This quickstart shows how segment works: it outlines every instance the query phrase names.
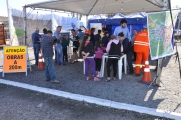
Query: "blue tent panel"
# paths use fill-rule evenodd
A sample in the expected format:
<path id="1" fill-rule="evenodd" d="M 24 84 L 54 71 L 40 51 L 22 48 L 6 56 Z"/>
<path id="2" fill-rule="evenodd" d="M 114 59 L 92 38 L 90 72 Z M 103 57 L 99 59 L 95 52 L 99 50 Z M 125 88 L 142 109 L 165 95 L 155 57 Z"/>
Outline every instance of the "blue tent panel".
<path id="1" fill-rule="evenodd" d="M 136 13 L 125 16 L 127 18 L 145 18 L 146 16 L 146 15 L 140 12 L 141 13 Z"/>
<path id="2" fill-rule="evenodd" d="M 113 16 L 108 18 L 109 19 L 114 19 L 125 18 L 125 16 L 119 13 L 117 13 L 117 14 Z"/>
<path id="3" fill-rule="evenodd" d="M 146 24 L 147 23 L 147 19 L 145 18 L 125 18 L 127 20 L 127 24 Z M 121 19 L 107 19 L 106 21 L 106 25 L 120 25 L 120 21 L 124 18 L 120 18 Z"/>

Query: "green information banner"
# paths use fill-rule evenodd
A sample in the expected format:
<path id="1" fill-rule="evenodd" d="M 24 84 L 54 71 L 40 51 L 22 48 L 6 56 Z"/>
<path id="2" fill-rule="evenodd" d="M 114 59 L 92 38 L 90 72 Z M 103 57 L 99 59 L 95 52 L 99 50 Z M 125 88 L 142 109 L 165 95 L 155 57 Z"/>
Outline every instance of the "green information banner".
<path id="1" fill-rule="evenodd" d="M 148 27 L 148 34 L 150 45 L 150 51 L 151 59 L 153 60 L 161 58 L 172 55 L 174 51 L 172 43 L 173 35 L 173 28 L 172 23 L 171 16 L 169 11 L 163 11 L 165 12 L 149 13 L 147 17 Z M 174 24 L 175 24 L 177 19 L 178 13 L 178 11 L 173 11 L 172 14 Z"/>

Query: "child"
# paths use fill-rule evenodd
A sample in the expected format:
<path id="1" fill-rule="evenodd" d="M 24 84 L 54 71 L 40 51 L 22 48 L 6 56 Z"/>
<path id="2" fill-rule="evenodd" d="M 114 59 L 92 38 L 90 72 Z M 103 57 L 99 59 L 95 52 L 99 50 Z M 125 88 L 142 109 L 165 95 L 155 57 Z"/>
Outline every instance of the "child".
<path id="1" fill-rule="evenodd" d="M 115 81 L 117 73 L 117 69 L 118 59 L 120 58 L 121 54 L 121 53 L 123 50 L 122 46 L 119 40 L 116 40 L 116 36 L 114 35 L 112 35 L 111 38 L 111 40 L 108 44 L 106 50 L 108 54 L 109 57 L 115 57 L 113 58 L 108 58 L 107 67 L 107 80 L 106 80 L 107 82 L 111 80 L 110 74 L 111 72 L 111 66 L 113 66 L 113 78 Z"/>
<path id="2" fill-rule="evenodd" d="M 68 62 L 67 48 L 68 45 L 69 47 L 69 40 L 68 36 L 64 36 L 62 41 L 63 53 L 63 61 L 65 65 L 65 61 Z"/>
<path id="3" fill-rule="evenodd" d="M 102 60 L 102 57 L 104 53 L 105 49 L 106 48 L 102 47 L 102 45 L 100 41 L 98 41 L 96 42 L 95 53 L 95 57 L 96 67 L 97 75 L 98 79 L 100 76 L 100 72 Z"/>
<path id="4" fill-rule="evenodd" d="M 83 56 L 83 58 L 85 62 L 85 68 L 86 80 L 90 80 L 89 73 L 89 65 L 90 65 L 92 69 L 92 73 L 94 76 L 94 81 L 96 82 L 101 81 L 96 77 L 95 64 L 93 53 L 93 44 L 94 43 L 90 42 L 90 36 L 89 34 L 85 34 L 84 37 L 82 45 L 82 49 L 81 49 Z"/>

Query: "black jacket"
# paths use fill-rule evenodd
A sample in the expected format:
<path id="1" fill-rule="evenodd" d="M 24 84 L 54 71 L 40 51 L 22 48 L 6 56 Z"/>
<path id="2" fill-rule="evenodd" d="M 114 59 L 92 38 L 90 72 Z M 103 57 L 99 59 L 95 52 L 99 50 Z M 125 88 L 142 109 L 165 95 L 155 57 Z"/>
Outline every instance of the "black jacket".
<path id="1" fill-rule="evenodd" d="M 108 41 L 109 43 L 109 38 L 106 36 L 105 35 L 102 39 L 102 43 L 103 47 L 107 47 Z"/>
<path id="2" fill-rule="evenodd" d="M 127 54 L 127 53 L 132 51 L 132 46 L 130 42 L 129 43 L 129 39 L 125 38 L 122 43 L 123 47 L 123 53 L 126 54 Z"/>
<path id="3" fill-rule="evenodd" d="M 93 48 L 93 44 L 94 43 L 90 42 L 85 46 L 83 46 L 81 51 L 84 51 L 86 53 L 90 53 L 88 57 L 92 57 L 94 54 Z"/>

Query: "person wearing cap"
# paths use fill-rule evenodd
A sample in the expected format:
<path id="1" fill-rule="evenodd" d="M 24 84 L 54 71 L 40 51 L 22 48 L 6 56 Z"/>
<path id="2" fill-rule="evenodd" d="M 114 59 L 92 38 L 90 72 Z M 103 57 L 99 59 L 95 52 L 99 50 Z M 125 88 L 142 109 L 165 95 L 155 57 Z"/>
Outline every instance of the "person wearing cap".
<path id="1" fill-rule="evenodd" d="M 102 46 L 106 48 L 109 41 L 109 34 L 106 30 L 104 33 L 104 37 L 102 39 Z"/>
<path id="2" fill-rule="evenodd" d="M 80 38 L 79 43 L 80 43 L 79 52 L 79 56 L 81 59 L 82 55 L 80 48 L 82 47 L 82 44 L 84 36 L 84 32 L 81 32 L 84 30 L 78 29 L 78 34 L 76 35 Z"/>
<path id="3" fill-rule="evenodd" d="M 35 61 L 35 65 L 38 66 L 38 57 L 40 49 L 41 45 L 40 47 L 40 43 L 41 35 L 39 34 L 39 30 L 37 27 L 36 30 L 32 35 L 32 40 L 34 52 Z"/>
<path id="4" fill-rule="evenodd" d="M 45 33 L 47 34 L 43 37 L 41 42 L 42 52 L 45 64 L 45 71 L 46 81 L 50 81 L 54 83 L 60 83 L 58 82 L 60 81 L 56 80 L 54 67 L 53 56 L 54 55 L 53 46 L 56 40 L 56 37 L 52 37 L 52 31 L 49 30 Z"/>
<path id="5" fill-rule="evenodd" d="M 54 35 L 57 39 L 57 43 L 55 45 L 55 63 L 59 64 L 60 65 L 65 65 L 67 64 L 63 63 L 63 54 L 62 41 L 63 37 L 60 33 L 62 28 L 61 26 L 58 26 L 56 32 L 55 30 Z"/>
<path id="6" fill-rule="evenodd" d="M 123 32 L 125 38 L 127 38 L 131 43 L 131 36 L 128 28 L 127 27 L 127 23 L 126 19 L 122 19 L 120 22 L 120 26 L 116 27 L 114 31 L 114 36 L 115 34 L 117 41 L 118 39 L 118 34 L 122 32 Z"/>
<path id="7" fill-rule="evenodd" d="M 149 42 L 148 35 L 147 26 L 144 26 L 143 30 L 137 34 L 136 35 L 134 41 L 134 52 L 136 52 L 136 60 L 135 67 L 136 65 L 135 70 L 135 75 L 138 76 L 140 75 L 140 68 L 142 65 L 142 71 L 144 71 L 144 67 L 145 61 L 148 61 L 149 55 Z"/>

